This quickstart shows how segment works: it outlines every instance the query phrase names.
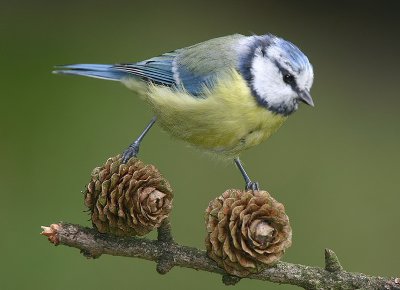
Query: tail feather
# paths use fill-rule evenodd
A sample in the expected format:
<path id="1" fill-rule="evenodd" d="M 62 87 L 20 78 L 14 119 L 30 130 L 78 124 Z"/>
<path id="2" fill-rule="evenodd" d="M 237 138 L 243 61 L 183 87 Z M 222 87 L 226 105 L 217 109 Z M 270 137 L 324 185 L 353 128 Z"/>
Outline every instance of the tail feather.
<path id="1" fill-rule="evenodd" d="M 119 81 L 128 75 L 127 73 L 119 70 L 115 69 L 113 65 L 101 64 L 75 64 L 71 65 L 56 66 L 56 70 L 52 71 L 55 74 L 76 75 L 108 80 Z"/>

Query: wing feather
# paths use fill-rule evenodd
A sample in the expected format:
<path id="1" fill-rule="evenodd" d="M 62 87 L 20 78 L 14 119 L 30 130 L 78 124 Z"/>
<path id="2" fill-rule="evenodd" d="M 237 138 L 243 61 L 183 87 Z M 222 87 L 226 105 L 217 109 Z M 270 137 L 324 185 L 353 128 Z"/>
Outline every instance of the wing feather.
<path id="1" fill-rule="evenodd" d="M 230 36 L 222 37 L 209 40 L 186 48 L 180 49 L 143 61 L 135 63 L 118 64 L 113 66 L 113 69 L 125 72 L 138 77 L 146 81 L 171 87 L 182 87 L 188 92 L 194 96 L 201 96 L 205 87 L 211 88 L 215 82 L 215 80 L 219 74 L 226 73 L 237 67 L 238 59 L 237 53 L 234 47 L 238 40 L 245 36 L 239 35 L 232 35 Z"/>

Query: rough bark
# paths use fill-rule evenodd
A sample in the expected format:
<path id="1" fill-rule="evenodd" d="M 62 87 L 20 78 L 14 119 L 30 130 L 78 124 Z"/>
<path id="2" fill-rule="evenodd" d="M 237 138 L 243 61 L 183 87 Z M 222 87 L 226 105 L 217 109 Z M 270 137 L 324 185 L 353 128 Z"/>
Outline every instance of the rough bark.
<path id="1" fill-rule="evenodd" d="M 111 235 L 102 234 L 93 229 L 72 224 L 66 223 L 53 224 L 49 227 L 43 227 L 42 234 L 47 236 L 50 242 L 56 245 L 63 245 L 79 249 L 87 258 L 97 258 L 104 254 L 116 256 L 134 257 L 157 262 L 157 271 L 161 274 L 167 273 L 172 267 L 177 266 L 221 274 L 223 282 L 227 285 L 233 285 L 240 281 L 240 278 L 228 274 L 206 255 L 205 251 L 175 243 L 172 238 L 170 222 L 166 219 L 158 231 L 158 240 L 132 237 L 128 238 L 122 238 Z M 333 251 L 325 249 L 325 268 L 280 262 L 275 266 L 256 274 L 250 275 L 246 278 L 262 280 L 278 283 L 296 285 L 305 289 L 379 289 L 386 290 L 395 289 L 400 290 L 400 278 L 373 277 L 360 273 L 353 273 L 344 271 L 337 257 Z"/>

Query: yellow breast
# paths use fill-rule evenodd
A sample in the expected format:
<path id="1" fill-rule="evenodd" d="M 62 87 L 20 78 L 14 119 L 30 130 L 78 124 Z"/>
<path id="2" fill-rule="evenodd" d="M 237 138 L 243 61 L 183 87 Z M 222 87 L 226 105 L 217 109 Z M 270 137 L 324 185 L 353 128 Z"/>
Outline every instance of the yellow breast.
<path id="1" fill-rule="evenodd" d="M 279 128 L 286 119 L 286 117 L 273 113 L 258 105 L 245 81 L 236 71 L 232 70 L 230 74 L 220 80 L 214 85 L 212 90 L 204 89 L 204 98 L 195 98 L 182 89 L 175 89 L 163 86 L 151 85 L 144 98 L 152 105 L 160 125 L 174 136 L 198 147 L 205 150 L 230 156 L 236 156 L 242 151 L 258 144 L 265 140 Z"/>

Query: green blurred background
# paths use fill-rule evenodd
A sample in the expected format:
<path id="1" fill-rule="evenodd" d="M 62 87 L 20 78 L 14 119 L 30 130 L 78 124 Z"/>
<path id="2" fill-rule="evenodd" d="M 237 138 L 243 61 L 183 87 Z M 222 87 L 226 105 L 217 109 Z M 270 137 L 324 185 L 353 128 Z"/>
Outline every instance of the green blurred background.
<path id="1" fill-rule="evenodd" d="M 97 260 L 85 260 L 76 249 L 52 246 L 39 234 L 41 225 L 48 225 L 59 220 L 89 225 L 80 192 L 88 181 L 92 168 L 102 164 L 106 158 L 120 152 L 135 138 L 151 117 L 150 109 L 133 93 L 116 83 L 76 77 L 55 76 L 50 73 L 54 65 L 73 63 L 110 63 L 142 60 L 158 54 L 215 37 L 235 33 L 274 33 L 294 42 L 308 55 L 315 69 L 315 81 L 312 91 L 316 108 L 303 107 L 267 142 L 243 154 L 242 158 L 251 176 L 285 205 L 293 228 L 293 245 L 284 257 L 284 261 L 323 266 L 323 249 L 327 247 L 335 250 L 347 270 L 387 276 L 398 276 L 400 272 L 400 157 L 399 32 L 398 9 L 395 1 L 266 1 L 106 1 L 1 1 L 0 8 L 0 148 L 2 164 L 0 168 L 0 224 L 1 228 L 0 289 L 188 289 L 225 289 L 218 275 L 186 269 L 175 268 L 165 276 L 157 275 L 154 262 L 119 257 L 103 256 Z M 175 191 L 174 208 L 172 220 L 175 237 L 179 243 L 202 248 L 205 234 L 203 213 L 209 201 L 228 188 L 244 186 L 242 180 L 234 165 L 213 160 L 173 139 L 156 127 L 144 142 L 140 156 L 145 162 L 154 163 L 171 182 Z M 293 287 L 243 279 L 234 289 L 297 289 Z"/>

